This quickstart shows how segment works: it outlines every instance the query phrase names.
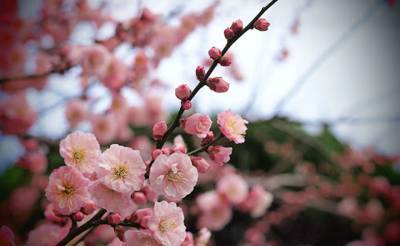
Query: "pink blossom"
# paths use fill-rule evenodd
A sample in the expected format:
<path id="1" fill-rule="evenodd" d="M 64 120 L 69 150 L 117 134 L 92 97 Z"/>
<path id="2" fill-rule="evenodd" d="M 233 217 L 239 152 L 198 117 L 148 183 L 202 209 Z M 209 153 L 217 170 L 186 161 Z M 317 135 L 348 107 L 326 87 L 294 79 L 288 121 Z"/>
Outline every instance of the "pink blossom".
<path id="1" fill-rule="evenodd" d="M 208 115 L 203 114 L 195 113 L 182 121 L 182 126 L 186 133 L 190 134 L 195 135 L 200 138 L 205 138 L 211 127 L 212 123 L 212 122 Z"/>
<path id="2" fill-rule="evenodd" d="M 25 92 L 20 92 L 0 101 L 0 129 L 6 134 L 21 134 L 26 132 L 32 126 L 36 119 L 36 114 L 31 107 L 28 102 Z"/>
<path id="3" fill-rule="evenodd" d="M 75 127 L 81 122 L 85 120 L 87 116 L 87 103 L 81 100 L 75 100 L 70 102 L 66 105 L 66 112 L 65 110 L 66 117 L 68 122 L 71 127 Z"/>
<path id="4" fill-rule="evenodd" d="M 75 167 L 83 173 L 85 174 L 89 174 L 93 173 L 97 165 L 98 159 L 101 153 L 100 146 L 95 136 L 91 133 L 86 133 L 79 131 L 70 134 L 60 142 L 60 154 L 64 159 L 66 165 Z"/>
<path id="5" fill-rule="evenodd" d="M 194 242 L 193 235 L 191 232 L 186 232 L 186 235 L 184 240 L 182 244 L 180 245 L 183 246 L 194 246 Z"/>
<path id="6" fill-rule="evenodd" d="M 151 231 L 147 230 L 139 230 L 135 229 L 133 230 L 129 230 L 125 233 L 126 241 L 123 245 L 126 246 L 145 245 L 148 246 L 161 246 L 162 244 L 157 241 L 153 236 Z"/>
<path id="7" fill-rule="evenodd" d="M 243 143 L 245 141 L 244 136 L 246 132 L 247 128 L 246 125 L 248 122 L 240 117 L 241 116 L 234 114 L 231 110 L 227 110 L 218 114 L 217 118 L 217 122 L 219 126 L 219 128 L 224 135 L 224 136 L 230 140 L 235 142 L 237 144 Z"/>
<path id="8" fill-rule="evenodd" d="M 252 217 L 258 217 L 262 216 L 272 203 L 273 199 L 273 195 L 265 190 L 264 188 L 258 185 L 253 187 L 252 188 L 247 198 L 244 202 L 246 207 L 250 210 L 250 213 Z"/>
<path id="9" fill-rule="evenodd" d="M 160 202 L 156 202 L 153 211 L 153 215 L 149 222 L 149 229 L 153 232 L 154 236 L 162 245 L 171 246 L 178 246 L 184 241 L 186 234 L 186 228 L 184 224 L 184 216 L 181 208 L 180 208 L 174 203 L 169 203 L 165 201 Z"/>
<path id="10" fill-rule="evenodd" d="M 213 191 L 208 192 L 204 193 L 197 197 L 196 203 L 199 208 L 201 212 L 197 224 L 200 228 L 204 227 L 214 231 L 220 230 L 230 221 L 232 216 L 232 212 L 230 207 L 226 200 L 221 197 L 217 192 Z"/>
<path id="11" fill-rule="evenodd" d="M 248 194 L 248 186 L 244 179 L 240 176 L 236 174 L 230 174 L 223 177 L 218 181 L 217 186 L 217 190 L 219 193 L 224 195 L 231 203 L 236 204 L 237 204 L 245 200 Z"/>
<path id="12" fill-rule="evenodd" d="M 214 60 L 215 60 L 221 57 L 222 53 L 221 55 L 221 50 L 217 49 L 219 48 L 213 47 L 208 51 L 208 53 L 210 58 Z"/>
<path id="13" fill-rule="evenodd" d="M 27 241 L 27 246 L 53 246 L 55 245 L 63 239 L 68 233 L 70 229 L 71 225 L 71 220 L 68 220 L 68 223 L 62 227 L 58 225 L 54 224 L 46 223 L 39 226 L 33 230 L 29 232 L 28 238 Z"/>
<path id="14" fill-rule="evenodd" d="M 124 193 L 116 191 L 110 188 L 101 182 L 101 179 L 92 183 L 89 187 L 89 191 L 92 196 L 93 201 L 95 202 L 98 207 L 106 209 L 108 212 L 112 212 L 120 214 L 124 218 L 131 215 L 137 208 L 137 207 L 133 202 L 131 198 L 129 193 Z"/>
<path id="15" fill-rule="evenodd" d="M 154 124 L 152 129 L 153 137 L 154 140 L 161 140 L 167 130 L 168 127 L 165 121 L 158 121 L 158 122 Z"/>
<path id="16" fill-rule="evenodd" d="M 230 156 L 232 152 L 232 148 L 231 147 L 215 146 L 210 146 L 207 150 L 207 152 L 212 160 L 217 164 L 220 166 L 222 166 L 222 165 L 230 160 Z"/>
<path id="17" fill-rule="evenodd" d="M 127 68 L 125 64 L 119 59 L 113 57 L 102 75 L 101 78 L 102 81 L 105 86 L 110 89 L 119 89 L 125 84 L 127 77 Z"/>
<path id="18" fill-rule="evenodd" d="M 191 159 L 192 162 L 195 167 L 197 168 L 198 172 L 203 173 L 208 172 L 206 171 L 210 168 L 210 164 L 202 157 L 198 156 L 192 156 Z"/>
<path id="19" fill-rule="evenodd" d="M 190 159 L 188 155 L 182 153 L 176 152 L 169 156 L 162 154 L 157 157 L 152 166 L 150 170 L 150 184 L 153 189 L 158 193 L 164 195 L 168 199 L 175 200 L 179 200 L 183 198 L 192 192 L 197 182 L 198 177 L 198 173 L 196 168 L 192 164 Z"/>
<path id="20" fill-rule="evenodd" d="M 26 169 L 34 173 L 42 173 L 46 171 L 48 162 L 46 156 L 42 151 L 38 150 L 36 151 L 30 152 L 26 154 L 19 160 L 17 164 L 21 167 Z"/>
<path id="21" fill-rule="evenodd" d="M 8 227 L 3 225 L 3 226 L 0 227 L 0 245 L 8 246 L 12 246 L 16 245 L 15 242 L 15 237 L 13 231 Z"/>
<path id="22" fill-rule="evenodd" d="M 104 144 L 108 143 L 115 138 L 118 128 L 117 130 L 118 125 L 113 116 L 113 114 L 109 114 L 105 115 L 96 115 L 92 116 L 91 120 L 92 126 L 92 130 L 95 135 L 100 143 Z"/>
<path id="23" fill-rule="evenodd" d="M 96 75 L 104 73 L 107 68 L 110 62 L 111 56 L 111 55 L 105 47 L 101 45 L 93 45 L 82 48 L 82 61 L 83 73 L 89 75 Z"/>
<path id="24" fill-rule="evenodd" d="M 46 189 L 46 196 L 49 201 L 52 202 L 56 210 L 60 213 L 66 215 L 79 211 L 90 199 L 87 187 L 89 184 L 89 180 L 84 177 L 78 170 L 72 167 L 66 166 L 58 168 L 52 172 L 49 178 L 49 183 Z"/>
<path id="25" fill-rule="evenodd" d="M 102 178 L 102 182 L 111 189 L 112 189 L 118 192 L 129 193 L 139 190 L 143 185 L 144 179 L 144 175 L 146 171 L 146 167 L 140 155 L 139 151 L 126 147 L 114 144 L 101 155 L 99 162 L 99 168 L 97 172 L 98 176 Z"/>

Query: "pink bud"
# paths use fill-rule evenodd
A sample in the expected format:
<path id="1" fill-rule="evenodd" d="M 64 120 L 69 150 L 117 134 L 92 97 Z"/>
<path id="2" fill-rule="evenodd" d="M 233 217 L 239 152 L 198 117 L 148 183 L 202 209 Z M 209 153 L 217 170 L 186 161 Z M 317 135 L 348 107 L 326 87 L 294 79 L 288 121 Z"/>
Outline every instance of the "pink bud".
<path id="1" fill-rule="evenodd" d="M 145 204 L 147 201 L 145 194 L 142 192 L 135 192 L 132 194 L 132 198 L 135 203 L 141 205 L 141 204 Z"/>
<path id="2" fill-rule="evenodd" d="M 161 149 L 154 149 L 152 152 L 152 159 L 155 160 L 161 153 L 162 155 L 162 153 Z"/>
<path id="3" fill-rule="evenodd" d="M 161 140 L 167 130 L 167 125 L 165 121 L 160 121 L 156 123 L 155 123 L 152 130 L 153 130 L 153 139 L 157 141 L 157 140 Z"/>
<path id="4" fill-rule="evenodd" d="M 203 66 L 197 66 L 196 71 L 196 76 L 199 81 L 203 81 L 205 77 L 205 70 Z"/>
<path id="5" fill-rule="evenodd" d="M 82 212 L 87 215 L 88 215 L 94 212 L 97 208 L 96 204 L 92 202 L 88 202 L 90 203 L 87 203 L 82 207 L 81 212 Z"/>
<path id="6" fill-rule="evenodd" d="M 229 40 L 235 37 L 235 35 L 234 31 L 230 28 L 226 28 L 224 31 L 224 35 L 227 40 Z"/>
<path id="7" fill-rule="evenodd" d="M 133 222 L 138 223 L 143 227 L 147 228 L 147 224 L 150 218 L 152 217 L 153 213 L 152 209 L 150 208 L 142 208 L 144 209 L 139 209 L 135 211 L 135 212 L 131 218 L 130 220 Z"/>
<path id="8" fill-rule="evenodd" d="M 206 137 L 202 139 L 201 145 L 205 145 L 209 143 L 214 140 L 214 133 L 211 131 L 209 131 L 206 136 Z"/>
<path id="9" fill-rule="evenodd" d="M 185 110 L 187 110 L 191 109 L 192 105 L 191 101 L 189 100 L 184 100 L 186 101 L 182 101 L 181 106 L 182 104 L 182 108 Z"/>
<path id="10" fill-rule="evenodd" d="M 210 168 L 210 164 L 203 158 L 198 156 L 193 156 L 192 155 L 191 160 L 193 164 L 197 169 L 200 173 L 204 173 Z"/>
<path id="11" fill-rule="evenodd" d="M 143 187 L 142 191 L 146 196 L 147 200 L 153 202 L 157 200 L 157 193 L 148 186 L 144 186 L 146 187 Z"/>
<path id="12" fill-rule="evenodd" d="M 213 161 L 219 165 L 222 165 L 230 160 L 230 156 L 232 152 L 232 148 L 231 147 L 215 146 L 210 146 L 207 150 L 208 153 L 210 157 Z"/>
<path id="13" fill-rule="evenodd" d="M 110 213 L 107 217 L 107 222 L 112 225 L 116 225 L 120 223 L 121 223 L 122 219 L 120 215 L 117 213 Z"/>
<path id="14" fill-rule="evenodd" d="M 210 88 L 212 90 L 218 93 L 222 93 L 228 91 L 229 89 L 229 83 L 228 83 L 220 77 L 216 77 L 208 79 L 208 85 Z"/>
<path id="15" fill-rule="evenodd" d="M 175 94 L 177 98 L 184 101 L 184 100 L 188 99 L 191 94 L 191 91 L 188 85 L 187 84 L 183 84 L 179 86 L 175 89 Z"/>
<path id="16" fill-rule="evenodd" d="M 232 63 L 232 56 L 226 55 L 224 56 L 219 60 L 219 64 L 222 66 L 230 66 Z"/>
<path id="17" fill-rule="evenodd" d="M 231 26 L 230 29 L 232 29 L 235 34 L 237 34 L 241 33 L 241 32 L 243 29 L 243 24 L 242 20 L 238 19 L 239 20 L 234 21 Z"/>
<path id="18" fill-rule="evenodd" d="M 209 55 L 211 59 L 215 60 L 220 58 L 221 56 L 221 50 L 220 50 L 217 48 L 216 47 L 212 47 L 208 52 Z"/>
<path id="19" fill-rule="evenodd" d="M 162 153 L 162 154 L 169 155 L 172 153 L 172 149 L 168 147 L 164 147 L 161 149 Z"/>
<path id="20" fill-rule="evenodd" d="M 267 31 L 270 25 L 270 24 L 266 19 L 262 18 L 258 19 L 254 24 L 254 28 L 255 28 L 260 31 Z"/>
<path id="21" fill-rule="evenodd" d="M 77 212 L 73 214 L 73 218 L 75 221 L 79 221 L 78 222 L 83 220 L 84 218 L 84 214 L 81 212 Z"/>

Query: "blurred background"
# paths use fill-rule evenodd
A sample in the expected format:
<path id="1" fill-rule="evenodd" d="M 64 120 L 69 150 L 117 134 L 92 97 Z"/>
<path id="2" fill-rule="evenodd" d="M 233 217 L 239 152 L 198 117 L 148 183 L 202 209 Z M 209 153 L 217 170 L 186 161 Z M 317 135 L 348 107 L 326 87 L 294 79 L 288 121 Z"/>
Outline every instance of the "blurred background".
<path id="1" fill-rule="evenodd" d="M 238 41 L 231 50 L 235 64 L 229 69 L 218 67 L 215 72 L 231 83 L 229 92 L 222 94 L 212 93 L 203 89 L 192 102 L 196 111 L 214 115 L 228 107 L 250 121 L 247 144 L 235 147 L 231 163 L 242 171 L 253 172 L 250 176 L 263 178 L 262 173 L 275 174 L 303 172 L 295 165 L 302 163 L 310 164 L 320 173 L 337 181 L 338 186 L 343 185 L 341 172 L 342 164 L 352 162 L 364 164 L 354 166 L 365 168 L 364 163 L 373 163 L 374 171 L 360 171 L 374 177 L 385 177 L 386 182 L 398 188 L 400 181 L 400 110 L 399 103 L 400 83 L 400 7 L 395 0 L 281 0 L 264 16 L 271 24 L 267 33 L 250 32 Z M 207 64 L 207 50 L 213 46 L 222 48 L 226 41 L 222 32 L 234 19 L 241 18 L 246 24 L 267 1 L 221 0 L 215 6 L 213 18 L 205 25 L 197 27 L 178 44 L 168 56 L 157 64 L 157 69 L 152 70 L 148 80 L 156 79 L 162 85 L 146 92 L 163 101 L 161 105 L 168 115 L 174 115 L 180 106 L 174 94 L 175 87 L 186 82 L 193 88 L 197 83 L 193 69 L 200 64 Z M 66 43 L 76 45 L 91 45 L 97 40 L 107 40 L 115 34 L 116 22 L 125 22 L 140 14 L 144 7 L 159 15 L 165 25 L 175 27 L 180 25 L 183 16 L 193 12 L 200 12 L 216 2 L 205 0 L 145 0 L 90 0 L 86 3 L 92 8 L 102 8 L 102 12 L 114 21 L 102 21 L 100 25 L 88 20 L 78 21 L 71 31 Z M 67 103 L 82 93 L 81 67 L 76 66 L 63 73 L 51 73 L 42 89 L 28 88 L 26 92 L 27 100 L 37 114 L 37 119 L 29 129 L 28 135 L 48 141 L 58 141 L 71 129 L 65 114 Z M 346 242 L 362 237 L 363 230 L 354 228 L 346 221 L 331 216 L 337 216 L 336 204 L 320 205 L 318 212 L 305 212 L 290 225 L 273 231 L 273 238 L 281 238 L 282 245 L 295 245 L 299 242 L 321 245 L 342 245 Z M 0 171 L 5 175 L 18 175 L 15 182 L 3 183 L 7 188 L 2 198 L 5 199 L 19 185 L 18 174 L 6 172 L 26 153 L 18 136 L 3 133 L 0 137 Z M 108 109 L 113 99 L 111 91 L 102 83 L 96 83 L 87 90 L 87 97 L 96 99 L 92 106 L 92 113 L 101 113 Z M 39 0 L 21 1 L 17 2 L 17 14 L 29 22 L 37 19 L 41 12 L 43 2 Z M 128 65 L 140 51 L 136 46 L 121 44 L 112 51 L 116 57 Z M 227 228 L 215 236 L 220 245 L 230 245 L 240 240 L 232 237 L 230 242 L 223 234 L 236 235 L 241 226 Z M 143 105 L 141 94 L 130 88 L 123 88 L 121 92 L 130 105 Z M 35 56 L 38 47 L 28 41 L 25 45 L 27 56 Z M 23 69 L 29 74 L 34 73 L 36 66 L 34 60 L 28 60 Z M 39 41 L 43 47 L 54 45 L 54 39 L 43 36 Z M 83 122 L 75 128 L 87 131 L 93 128 L 89 122 Z M 56 150 L 49 147 L 49 165 L 59 157 L 52 157 Z M 317 228 L 306 221 L 313 217 L 318 225 L 328 224 Z M 8 89 L 2 86 L 1 99 L 7 98 Z M 399 212 L 395 210 L 394 217 L 385 221 L 398 221 Z M 247 226 L 247 220 L 239 214 L 236 222 L 241 221 Z M 135 135 L 144 129 L 133 128 Z M 334 227 L 342 227 L 336 232 L 331 232 Z M 312 235 L 314 229 L 320 236 Z M 300 227 L 306 224 L 309 230 Z"/>

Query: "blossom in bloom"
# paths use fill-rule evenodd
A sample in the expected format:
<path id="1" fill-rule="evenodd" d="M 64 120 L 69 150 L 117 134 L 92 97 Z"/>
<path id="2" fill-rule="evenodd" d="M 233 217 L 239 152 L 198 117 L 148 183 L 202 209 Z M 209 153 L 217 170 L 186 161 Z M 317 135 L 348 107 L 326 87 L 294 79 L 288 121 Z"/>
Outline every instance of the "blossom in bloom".
<path id="1" fill-rule="evenodd" d="M 213 191 L 208 192 L 204 193 L 197 197 L 196 203 L 201 212 L 198 220 L 197 224 L 200 229 L 204 227 L 216 231 L 220 230 L 230 221 L 232 216 L 232 212 L 230 206 L 225 199 L 222 198 L 217 192 Z"/>
<path id="2" fill-rule="evenodd" d="M 15 239 L 14 234 L 10 228 L 4 225 L 0 227 L 0 245 L 9 246 L 14 246 L 15 244 Z"/>
<path id="3" fill-rule="evenodd" d="M 248 186 L 244 179 L 240 176 L 236 174 L 230 174 L 223 177 L 218 181 L 217 186 L 217 190 L 219 193 L 224 195 L 231 203 L 236 204 L 237 204 L 244 201 L 247 197 L 248 193 Z"/>
<path id="4" fill-rule="evenodd" d="M 248 122 L 240 117 L 240 116 L 235 114 L 230 110 L 225 110 L 227 111 L 220 112 L 217 117 L 217 122 L 219 126 L 219 128 L 224 135 L 224 136 L 230 140 L 235 142 L 237 144 L 243 143 L 245 141 L 244 136 L 246 132 L 247 128 L 246 125 Z"/>
<path id="5" fill-rule="evenodd" d="M 230 156 L 232 152 L 232 148 L 231 147 L 215 146 L 210 146 L 207 150 L 207 152 L 212 160 L 218 165 L 221 166 L 230 160 Z"/>
<path id="6" fill-rule="evenodd" d="M 154 206 L 153 212 L 153 216 L 150 218 L 148 226 L 153 233 L 154 237 L 163 245 L 168 246 L 179 246 L 184 241 L 186 234 L 186 228 L 184 224 L 184 217 L 182 209 L 178 207 L 175 203 L 171 202 L 161 201 L 163 202 L 156 202 Z"/>
<path id="7" fill-rule="evenodd" d="M 92 45 L 90 46 L 84 47 L 82 50 L 82 61 L 83 73 L 89 75 L 95 75 L 104 73 L 111 60 L 111 56 L 107 49 L 104 46 L 100 45 Z"/>
<path id="8" fill-rule="evenodd" d="M 204 114 L 195 113 L 182 121 L 182 126 L 185 132 L 189 134 L 195 135 L 200 138 L 205 138 L 207 135 L 211 127 L 212 123 L 212 122 L 209 116 Z"/>
<path id="9" fill-rule="evenodd" d="M 53 171 L 50 176 L 48 185 L 46 189 L 46 196 L 49 201 L 53 203 L 55 209 L 60 213 L 66 215 L 79 211 L 86 203 L 90 201 L 90 196 L 87 189 L 89 184 L 89 180 L 84 177 L 78 170 L 72 167 L 67 166 L 63 166 Z"/>
<path id="10" fill-rule="evenodd" d="M 265 189 L 258 185 L 253 187 L 252 188 L 247 198 L 244 202 L 249 210 L 252 217 L 259 217 L 263 215 L 267 209 L 271 206 L 273 199 L 273 195 L 269 192 L 265 191 Z"/>
<path id="11" fill-rule="evenodd" d="M 127 241 L 122 244 L 125 246 L 145 245 L 148 246 L 161 246 L 162 244 L 157 241 L 153 236 L 150 230 L 140 230 L 134 229 L 132 230 L 128 230 L 125 234 L 126 240 Z"/>
<path id="12" fill-rule="evenodd" d="M 89 191 L 92 197 L 92 199 L 98 207 L 106 209 L 108 212 L 112 212 L 120 214 L 122 218 L 126 218 L 126 217 L 131 215 L 137 208 L 136 204 L 134 204 L 129 193 L 125 193 L 119 192 L 110 188 L 101 182 L 101 180 L 94 181 L 89 187 Z"/>
<path id="13" fill-rule="evenodd" d="M 100 143 L 103 144 L 109 143 L 112 139 L 113 140 L 117 133 L 118 127 L 118 123 L 113 116 L 113 114 L 108 114 L 106 115 L 95 115 L 91 117 L 92 130 L 95 135 Z"/>
<path id="14" fill-rule="evenodd" d="M 65 112 L 66 118 L 70 126 L 73 127 L 77 126 L 78 124 L 86 119 L 87 115 L 87 103 L 81 100 L 75 100 L 70 102 L 66 105 L 66 110 Z"/>
<path id="15" fill-rule="evenodd" d="M 98 159 L 101 153 L 100 146 L 95 136 L 91 133 L 86 133 L 79 131 L 70 134 L 60 142 L 60 154 L 63 158 L 66 165 L 76 167 L 80 171 L 85 174 L 89 174 L 93 173 L 97 164 Z"/>
<path id="16" fill-rule="evenodd" d="M 25 92 L 20 92 L 0 101 L 0 128 L 3 133 L 8 134 L 20 134 L 24 133 L 32 126 L 36 119 L 37 115 L 29 104 Z"/>
<path id="17" fill-rule="evenodd" d="M 126 65 L 119 59 L 115 57 L 112 57 L 105 70 L 101 77 L 101 79 L 103 83 L 107 88 L 112 89 L 118 89 L 122 87 L 126 81 L 128 74 L 128 70 Z"/>
<path id="18" fill-rule="evenodd" d="M 152 166 L 150 170 L 150 186 L 158 193 L 164 195 L 167 199 L 174 200 L 179 200 L 183 198 L 192 192 L 197 182 L 198 177 L 198 173 L 196 168 L 192 164 L 189 156 L 182 153 L 176 152 L 169 156 L 162 154 L 157 157 Z"/>
<path id="19" fill-rule="evenodd" d="M 143 185 L 144 179 L 144 175 L 146 171 L 146 166 L 140 155 L 140 153 L 138 150 L 134 150 L 128 147 L 121 146 L 116 144 L 112 144 L 101 156 L 99 160 L 99 168 L 97 171 L 98 176 L 101 177 L 103 183 L 110 188 L 118 192 L 122 192 L 129 193 L 139 190 Z"/>
<path id="20" fill-rule="evenodd" d="M 18 161 L 17 165 L 30 171 L 34 173 L 43 173 L 47 169 L 48 161 L 46 156 L 42 151 L 38 150 L 36 151 L 28 152 Z"/>
<path id="21" fill-rule="evenodd" d="M 26 245 L 29 246 L 53 246 L 55 245 L 63 239 L 68 233 L 72 224 L 70 219 L 63 227 L 62 227 L 56 224 L 46 223 L 39 226 L 33 230 L 29 232 L 29 233 Z"/>

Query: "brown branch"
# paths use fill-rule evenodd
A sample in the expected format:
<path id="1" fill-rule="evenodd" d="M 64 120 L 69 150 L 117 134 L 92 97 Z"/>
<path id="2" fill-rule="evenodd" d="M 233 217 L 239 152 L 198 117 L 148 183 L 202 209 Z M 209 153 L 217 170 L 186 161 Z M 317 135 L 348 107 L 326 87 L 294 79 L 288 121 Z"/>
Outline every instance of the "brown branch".
<path id="1" fill-rule="evenodd" d="M 225 137 L 221 134 L 218 135 L 220 136 L 218 136 L 212 141 L 204 145 L 199 148 L 192 151 L 187 154 L 190 155 L 194 155 L 199 153 L 205 150 L 209 147 L 214 144 L 220 140 L 224 138 Z"/>

